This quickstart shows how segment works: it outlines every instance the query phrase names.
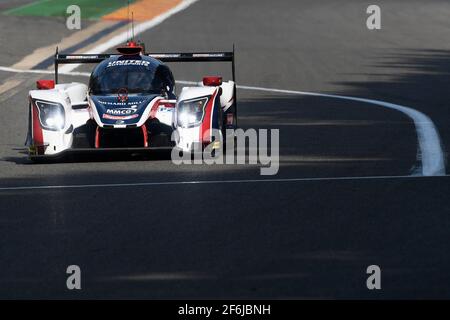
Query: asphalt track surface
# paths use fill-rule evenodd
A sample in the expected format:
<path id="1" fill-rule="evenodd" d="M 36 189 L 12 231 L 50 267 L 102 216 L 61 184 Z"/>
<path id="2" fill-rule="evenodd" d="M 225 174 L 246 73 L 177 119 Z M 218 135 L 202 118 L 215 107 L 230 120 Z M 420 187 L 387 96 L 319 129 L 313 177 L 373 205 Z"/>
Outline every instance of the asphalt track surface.
<path id="1" fill-rule="evenodd" d="M 240 127 L 280 129 L 280 171 L 275 177 L 260 177 L 259 165 L 175 165 L 166 159 L 100 159 L 51 164 L 31 164 L 23 153 L 26 130 L 26 98 L 36 79 L 49 76 L 0 72 L 0 82 L 21 81 L 20 85 L 0 94 L 0 248 L 0 298 L 409 298 L 450 298 L 450 219 L 450 178 L 412 176 L 420 165 L 417 150 L 417 135 L 412 121 L 402 113 L 370 104 L 326 98 L 244 90 L 238 90 Z M 450 144 L 449 114 L 450 30 L 448 23 L 450 4 L 444 1 L 381 1 L 383 30 L 372 32 L 365 28 L 367 2 L 363 1 L 200 1 L 140 36 L 153 51 L 229 50 L 234 42 L 237 49 L 237 78 L 238 84 L 344 95 L 382 100 L 414 108 L 429 116 L 438 128 L 444 153 Z M 53 43 L 44 33 L 60 38 L 68 34 L 61 19 L 19 18 L 1 16 L 0 24 L 10 28 L 1 38 L 11 45 L 0 48 L 1 66 L 9 66 L 39 47 Z M 226 65 L 195 64 L 172 67 L 177 80 L 199 81 L 204 74 L 230 74 Z M 380 265 L 382 272 L 382 291 L 369 291 L 366 287 L 366 267 L 373 264 Z M 80 265 L 82 272 L 82 291 L 66 290 L 66 267 L 72 264 Z M 6 189 L 13 187 L 86 185 L 131 184 L 123 186 L 35 189 Z M 85 77 L 63 76 L 64 81 L 86 81 Z M 19 25 L 28 33 L 25 41 L 20 30 Z M 176 182 L 215 181 L 211 183 L 180 183 Z M 279 179 L 264 182 L 260 179 Z"/>

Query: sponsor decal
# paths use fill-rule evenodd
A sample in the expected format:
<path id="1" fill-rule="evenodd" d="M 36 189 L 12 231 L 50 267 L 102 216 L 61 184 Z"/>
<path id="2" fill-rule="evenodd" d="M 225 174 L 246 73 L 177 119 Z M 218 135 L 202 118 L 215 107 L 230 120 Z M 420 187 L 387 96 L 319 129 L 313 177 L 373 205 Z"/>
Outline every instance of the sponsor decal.
<path id="1" fill-rule="evenodd" d="M 158 107 L 158 111 L 161 112 L 172 112 L 174 111 L 174 107 L 168 107 L 164 105 L 162 105 Z"/>
<path id="2" fill-rule="evenodd" d="M 151 55 L 151 57 L 158 58 L 177 58 L 182 56 L 179 54 L 153 54 L 155 55 Z"/>
<path id="3" fill-rule="evenodd" d="M 137 105 L 135 105 L 128 108 L 120 108 L 108 109 L 106 110 L 106 114 L 115 115 L 129 115 L 133 114 L 137 112 Z"/>
<path id="4" fill-rule="evenodd" d="M 114 120 L 128 120 L 133 119 L 139 117 L 139 116 L 140 115 L 136 114 L 125 116 L 120 116 L 107 114 L 103 114 L 103 116 L 101 116 L 105 119 Z"/>
<path id="5" fill-rule="evenodd" d="M 140 60 L 118 60 L 116 61 L 112 61 L 108 63 L 107 68 L 111 67 L 120 66 L 142 66 L 147 67 L 150 65 L 150 61 Z"/>
<path id="6" fill-rule="evenodd" d="M 83 56 L 71 55 L 70 57 L 66 57 L 66 59 L 90 59 L 94 58 L 94 59 L 98 57 L 94 56 Z"/>
<path id="7" fill-rule="evenodd" d="M 104 105 L 121 106 L 127 106 L 128 104 L 128 102 L 109 101 L 107 101 L 97 100 L 99 101 L 97 102 Z M 146 100 L 142 100 L 138 101 L 132 102 L 138 105 L 144 102 Z"/>
<path id="8" fill-rule="evenodd" d="M 223 57 L 226 56 L 222 53 L 203 53 L 205 54 L 200 53 L 198 54 L 194 54 L 191 56 L 196 57 Z"/>

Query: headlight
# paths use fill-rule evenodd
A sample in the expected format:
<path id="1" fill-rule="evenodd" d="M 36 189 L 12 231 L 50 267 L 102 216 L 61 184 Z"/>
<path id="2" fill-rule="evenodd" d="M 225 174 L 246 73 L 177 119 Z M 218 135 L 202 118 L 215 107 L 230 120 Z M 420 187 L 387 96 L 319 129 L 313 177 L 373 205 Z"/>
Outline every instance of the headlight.
<path id="1" fill-rule="evenodd" d="M 205 107 L 208 101 L 209 97 L 200 98 L 189 100 L 185 100 L 178 103 L 177 110 L 177 118 L 178 126 L 185 127 L 192 127 L 200 125 L 203 119 L 204 115 Z"/>
<path id="2" fill-rule="evenodd" d="M 49 130 L 55 131 L 62 130 L 65 124 L 65 114 L 64 109 L 62 105 L 58 103 L 37 100 L 34 102 L 39 110 L 39 118 L 42 128 Z"/>

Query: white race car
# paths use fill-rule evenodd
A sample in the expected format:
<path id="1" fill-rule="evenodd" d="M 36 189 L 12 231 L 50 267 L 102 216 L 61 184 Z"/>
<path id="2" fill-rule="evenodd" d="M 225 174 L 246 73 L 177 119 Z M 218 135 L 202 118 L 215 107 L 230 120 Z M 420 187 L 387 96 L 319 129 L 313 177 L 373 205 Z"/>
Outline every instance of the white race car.
<path id="1" fill-rule="evenodd" d="M 27 140 L 26 144 L 29 148 L 29 157 L 33 160 L 52 158 L 75 152 L 106 151 L 141 151 L 178 148 L 185 152 L 192 152 L 195 145 L 205 146 L 217 143 L 213 134 L 214 128 L 222 133 L 226 129 L 235 129 L 237 124 L 236 89 L 234 78 L 234 52 L 196 53 L 175 53 L 151 54 L 145 53 L 142 45 L 131 40 L 125 46 L 117 48 L 120 54 L 74 55 L 55 53 L 55 80 L 37 80 L 37 90 L 29 91 L 29 120 Z M 178 97 L 175 93 L 175 81 L 171 71 L 163 62 L 202 62 L 204 61 L 227 61 L 232 62 L 233 81 L 222 82 L 222 78 L 217 76 L 205 77 L 199 86 L 183 87 Z M 58 84 L 58 65 L 68 63 L 98 63 L 92 71 L 88 85 L 76 82 L 63 84 Z"/>

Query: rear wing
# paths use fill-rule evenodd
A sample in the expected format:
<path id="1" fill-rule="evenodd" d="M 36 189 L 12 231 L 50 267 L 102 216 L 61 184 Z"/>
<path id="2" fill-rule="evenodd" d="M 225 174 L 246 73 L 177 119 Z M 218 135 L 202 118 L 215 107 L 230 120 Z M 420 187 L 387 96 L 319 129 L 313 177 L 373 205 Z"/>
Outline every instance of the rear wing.
<path id="1" fill-rule="evenodd" d="M 144 55 L 157 59 L 163 62 L 231 62 L 232 66 L 232 78 L 235 83 L 235 70 L 234 47 L 233 45 L 233 51 L 229 52 L 202 52 L 180 53 L 144 53 Z M 60 54 L 57 47 L 54 61 L 55 71 L 55 83 L 58 83 L 58 66 L 61 64 L 84 64 L 97 63 L 114 56 L 120 56 L 120 54 Z"/>

